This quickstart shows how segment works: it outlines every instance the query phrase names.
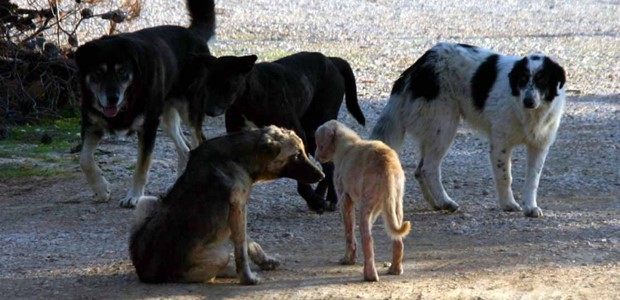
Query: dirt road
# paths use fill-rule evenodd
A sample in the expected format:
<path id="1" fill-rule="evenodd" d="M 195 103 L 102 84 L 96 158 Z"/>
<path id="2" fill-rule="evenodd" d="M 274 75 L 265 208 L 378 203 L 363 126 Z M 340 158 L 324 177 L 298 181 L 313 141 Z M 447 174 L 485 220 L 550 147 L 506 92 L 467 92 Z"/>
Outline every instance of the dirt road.
<path id="1" fill-rule="evenodd" d="M 345 249 L 340 215 L 336 212 L 319 215 L 308 212 L 292 181 L 283 180 L 256 186 L 249 207 L 249 234 L 283 262 L 278 270 L 258 273 L 263 281 L 259 286 L 240 286 L 236 280 L 222 279 L 212 284 L 188 284 L 147 285 L 139 283 L 128 258 L 127 239 L 134 211 L 119 208 L 116 201 L 127 191 L 135 158 L 136 139 L 105 138 L 96 157 L 113 187 L 113 202 L 97 203 L 76 162 L 57 177 L 12 178 L 0 183 L 0 298 L 11 299 L 121 299 L 173 298 L 178 299 L 528 299 L 620 299 L 620 24 L 617 19 L 620 6 L 616 1 L 554 1 L 487 3 L 476 1 L 366 1 L 354 0 L 324 1 L 218 1 L 218 39 L 211 44 L 216 55 L 257 53 L 263 61 L 298 51 L 311 50 L 346 58 L 354 65 L 362 108 L 368 119 L 366 129 L 356 125 L 344 108 L 340 119 L 367 137 L 386 101 L 393 81 L 423 52 L 438 41 L 457 41 L 521 55 L 537 50 L 557 57 L 568 71 L 569 101 L 558 136 L 547 160 L 537 195 L 545 216 L 540 219 L 523 218 L 522 214 L 498 211 L 487 156 L 488 143 L 463 125 L 443 165 L 443 179 L 449 194 L 462 206 L 454 215 L 429 210 L 413 177 L 416 158 L 415 146 L 408 141 L 401 156 L 408 179 L 404 218 L 413 222 L 413 231 L 405 240 L 405 273 L 401 276 L 386 276 L 391 250 L 380 221 L 374 227 L 380 283 L 363 283 L 361 262 L 351 267 L 337 264 Z M 160 135 L 147 191 L 151 194 L 161 194 L 175 179 L 176 159 L 171 141 Z M 134 25 L 186 22 L 182 2 L 178 1 L 153 1 L 146 4 L 142 22 Z M 514 190 L 518 198 L 523 181 L 525 155 L 520 148 L 513 155 Z M 222 134 L 222 119 L 212 119 L 204 126 L 207 136 Z M 71 159 L 68 149 L 58 154 Z M 155 6 L 173 4 L 170 10 Z"/>

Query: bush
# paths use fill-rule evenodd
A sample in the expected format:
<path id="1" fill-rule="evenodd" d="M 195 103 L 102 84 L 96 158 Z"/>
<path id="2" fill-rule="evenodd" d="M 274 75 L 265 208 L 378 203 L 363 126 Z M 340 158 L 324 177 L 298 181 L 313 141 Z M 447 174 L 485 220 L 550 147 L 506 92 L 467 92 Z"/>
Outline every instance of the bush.
<path id="1" fill-rule="evenodd" d="M 80 45 L 80 34 L 94 37 L 104 34 L 112 34 L 118 31 L 117 24 L 132 20 L 140 15 L 141 0 L 106 1 L 102 0 L 76 0 L 72 1 L 52 0 L 25 0 L 19 1 L 0 0 L 0 127 L 15 124 L 31 123 L 44 116 L 59 117 L 61 110 L 79 105 L 79 86 L 76 66 L 72 58 L 75 50 Z"/>

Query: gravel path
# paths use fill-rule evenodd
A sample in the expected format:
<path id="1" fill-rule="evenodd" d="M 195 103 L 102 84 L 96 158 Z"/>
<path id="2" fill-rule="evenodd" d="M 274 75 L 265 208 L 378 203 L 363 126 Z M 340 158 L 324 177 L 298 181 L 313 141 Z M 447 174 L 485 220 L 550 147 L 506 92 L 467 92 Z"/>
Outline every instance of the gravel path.
<path id="1" fill-rule="evenodd" d="M 428 210 L 413 176 L 416 154 L 410 141 L 401 154 L 408 180 L 404 217 L 413 222 L 412 234 L 406 239 L 405 274 L 399 277 L 385 275 L 384 261 L 389 261 L 389 243 L 378 221 L 374 231 L 381 283 L 362 283 L 362 265 L 341 266 L 336 263 L 345 249 L 339 213 L 310 214 L 291 181 L 285 180 L 256 186 L 249 207 L 249 234 L 284 262 L 279 270 L 259 273 L 264 283 L 255 287 L 239 286 L 235 280 L 220 280 L 210 285 L 146 285 L 139 283 L 128 260 L 127 239 L 133 211 L 117 208 L 116 202 L 96 203 L 77 165 L 72 171 L 73 178 L 14 180 L 0 184 L 0 298 L 173 298 L 184 299 L 215 298 L 254 299 L 355 298 L 378 299 L 620 299 L 620 26 L 618 1 L 458 1 L 373 1 L 351 0 L 327 1 L 231 0 L 217 2 L 218 19 L 217 38 L 210 44 L 216 55 L 257 54 L 261 60 L 270 60 L 299 51 L 319 51 L 351 61 L 357 78 L 361 106 L 368 119 L 366 128 L 359 127 L 343 108 L 340 119 L 367 137 L 384 105 L 394 80 L 426 50 L 439 41 L 454 41 L 486 47 L 504 53 L 523 55 L 537 50 L 556 57 L 567 70 L 569 95 L 567 108 L 557 139 L 548 157 L 538 194 L 545 218 L 527 219 L 520 213 L 505 213 L 498 210 L 486 155 L 488 143 L 463 125 L 443 165 L 445 187 L 462 208 L 458 214 L 444 214 Z M 108 152 L 97 156 L 114 190 L 114 200 L 125 193 L 135 157 L 135 139 L 106 138 L 100 147 Z M 187 24 L 183 1 L 146 0 L 142 17 L 129 26 L 134 29 L 161 24 Z M 159 194 L 174 180 L 176 161 L 171 140 L 160 137 L 147 192 Z M 525 154 L 518 148 L 513 158 L 516 197 L 523 183 Z M 222 133 L 222 119 L 210 119 L 204 128 L 208 136 Z"/>

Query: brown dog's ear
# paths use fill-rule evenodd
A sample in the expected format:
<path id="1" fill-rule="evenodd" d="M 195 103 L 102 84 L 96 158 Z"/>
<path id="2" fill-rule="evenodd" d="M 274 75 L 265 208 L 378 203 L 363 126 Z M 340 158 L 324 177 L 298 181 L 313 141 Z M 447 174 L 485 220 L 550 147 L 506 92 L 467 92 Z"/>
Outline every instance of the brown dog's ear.
<path id="1" fill-rule="evenodd" d="M 269 136 L 263 135 L 259 141 L 257 147 L 257 149 L 259 153 L 268 157 L 274 158 L 279 154 L 281 150 L 280 143 L 277 142 L 270 138 Z"/>

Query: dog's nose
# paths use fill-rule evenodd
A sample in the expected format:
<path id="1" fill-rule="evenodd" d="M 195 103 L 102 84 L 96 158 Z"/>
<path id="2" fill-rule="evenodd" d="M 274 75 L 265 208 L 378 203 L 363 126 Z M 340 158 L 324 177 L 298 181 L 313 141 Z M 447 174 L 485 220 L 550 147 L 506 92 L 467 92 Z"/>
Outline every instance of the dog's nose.
<path id="1" fill-rule="evenodd" d="M 108 94 L 107 96 L 108 104 L 109 106 L 113 106 L 117 104 L 119 100 L 119 96 L 115 93 L 113 94 Z"/>
<path id="2" fill-rule="evenodd" d="M 533 98 L 524 98 L 523 103 L 524 101 L 524 106 L 527 108 L 534 108 L 535 106 L 535 102 Z"/>

